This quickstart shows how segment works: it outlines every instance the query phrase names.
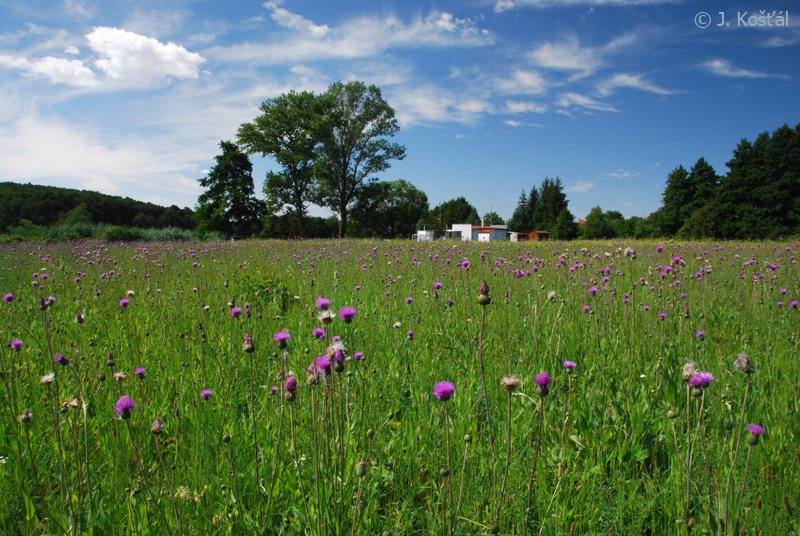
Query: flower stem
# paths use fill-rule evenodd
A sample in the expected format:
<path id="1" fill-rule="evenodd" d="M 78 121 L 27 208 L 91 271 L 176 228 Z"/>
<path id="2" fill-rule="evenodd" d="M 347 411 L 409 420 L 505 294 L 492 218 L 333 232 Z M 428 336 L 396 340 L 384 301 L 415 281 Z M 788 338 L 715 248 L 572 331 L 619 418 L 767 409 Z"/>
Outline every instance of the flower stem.
<path id="1" fill-rule="evenodd" d="M 527 535 L 531 506 L 531 496 L 532 486 L 535 474 L 536 466 L 541 443 L 542 426 L 544 406 L 544 397 L 540 397 L 540 404 L 539 422 L 537 438 L 537 447 L 535 453 L 531 475 L 528 484 L 526 507 L 526 512 L 524 534 Z"/>
<path id="2" fill-rule="evenodd" d="M 738 505 L 737 510 L 737 514 L 733 525 L 732 525 L 734 532 L 735 532 L 739 519 L 745 490 L 747 481 L 747 475 L 752 452 L 753 448 L 749 445 L 743 482 Z"/>
<path id="3" fill-rule="evenodd" d="M 725 516 L 724 518 L 726 526 L 726 531 L 729 531 L 730 527 L 728 523 L 729 519 L 728 515 L 729 513 L 729 496 L 731 481 L 734 469 L 738 459 L 740 444 L 746 408 L 747 399 L 750 387 L 750 374 L 747 374 L 746 390 L 742 407 L 742 412 L 740 420 L 740 425 L 733 462 L 728 476 L 726 488 L 725 505 Z"/>

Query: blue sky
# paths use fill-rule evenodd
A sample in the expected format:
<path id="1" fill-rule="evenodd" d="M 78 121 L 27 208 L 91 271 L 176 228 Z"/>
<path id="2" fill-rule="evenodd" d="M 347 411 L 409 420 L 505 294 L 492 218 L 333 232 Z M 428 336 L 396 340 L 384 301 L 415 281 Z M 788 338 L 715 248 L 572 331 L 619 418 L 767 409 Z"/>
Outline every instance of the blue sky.
<path id="1" fill-rule="evenodd" d="M 793 1 L 773 0 L 769 3 L 638 0 L 291 1 L 246 2 L 178 1 L 0 0 L 0 180 L 89 189 L 167 205 L 193 206 L 200 191 L 197 181 L 213 164 L 220 140 L 234 139 L 239 124 L 253 120 L 262 101 L 293 89 L 321 92 L 333 81 L 355 79 L 378 85 L 399 119 L 401 130 L 394 140 L 405 145 L 408 155 L 379 177 L 384 180 L 406 179 L 427 193 L 431 206 L 462 194 L 483 213 L 492 209 L 508 219 L 521 192 L 549 176 L 562 178 L 573 213 L 580 218 L 596 205 L 628 215 L 646 215 L 659 207 L 666 174 L 681 163 L 688 168 L 702 155 L 722 174 L 738 140 L 800 122 L 800 10 L 791 12 Z M 255 184 L 259 192 L 271 159 L 253 156 Z M 763 27 L 750 17 L 764 8 Z"/>

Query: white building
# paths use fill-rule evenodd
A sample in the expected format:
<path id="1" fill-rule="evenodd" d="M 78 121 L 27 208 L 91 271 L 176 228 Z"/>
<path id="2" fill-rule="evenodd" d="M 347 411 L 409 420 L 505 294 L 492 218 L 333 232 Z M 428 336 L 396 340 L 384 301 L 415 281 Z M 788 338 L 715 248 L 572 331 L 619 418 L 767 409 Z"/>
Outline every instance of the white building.
<path id="1" fill-rule="evenodd" d="M 487 241 L 504 240 L 508 239 L 508 232 L 507 225 L 503 224 L 493 225 L 487 226 L 482 219 L 482 225 L 462 224 L 453 224 L 451 228 L 453 232 L 460 232 L 462 241 Z"/>

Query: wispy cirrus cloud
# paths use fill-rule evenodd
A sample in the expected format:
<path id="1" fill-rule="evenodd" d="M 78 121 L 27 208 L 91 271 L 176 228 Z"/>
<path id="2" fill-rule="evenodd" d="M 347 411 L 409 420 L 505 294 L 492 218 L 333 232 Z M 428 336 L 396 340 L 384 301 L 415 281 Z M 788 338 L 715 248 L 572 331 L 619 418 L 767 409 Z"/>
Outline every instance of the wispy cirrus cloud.
<path id="1" fill-rule="evenodd" d="M 498 0 L 494 7 L 494 11 L 498 13 L 516 8 L 529 7 L 538 8 L 561 7 L 584 6 L 628 6 L 671 3 L 677 3 L 678 0 Z"/>
<path id="2" fill-rule="evenodd" d="M 622 73 L 618 73 L 600 82 L 597 85 L 598 94 L 604 97 L 611 95 L 619 88 L 633 88 L 654 93 L 661 95 L 670 95 L 676 93 L 676 91 L 664 88 L 643 79 L 642 75 L 638 75 Z"/>
<path id="3" fill-rule="evenodd" d="M 778 74 L 770 74 L 759 71 L 735 67 L 731 61 L 717 58 L 701 63 L 700 66 L 710 72 L 721 76 L 732 77 L 755 78 L 788 78 L 787 76 Z"/>
<path id="4" fill-rule="evenodd" d="M 578 181 L 578 182 L 568 187 L 564 188 L 564 191 L 569 192 L 585 192 L 591 190 L 595 186 L 593 182 Z"/>
<path id="5" fill-rule="evenodd" d="M 621 168 L 613 172 L 606 172 L 606 176 L 607 175 L 618 178 L 626 178 L 638 176 L 641 174 L 638 172 L 633 172 L 625 170 Z"/>
<path id="6" fill-rule="evenodd" d="M 568 111 L 572 108 L 581 108 L 585 110 L 612 112 L 618 112 L 615 108 L 607 104 L 595 100 L 587 96 L 571 92 L 561 94 L 556 102 L 557 106 L 563 110 L 561 111 Z"/>
<path id="7" fill-rule="evenodd" d="M 469 47 L 487 46 L 494 43 L 494 35 L 487 30 L 478 28 L 475 22 L 469 19 L 460 19 L 449 13 L 432 12 L 426 17 L 419 16 L 410 23 L 406 23 L 393 14 L 381 17 L 370 16 L 353 19 L 337 27 L 330 28 L 326 25 L 317 25 L 303 18 L 295 18 L 285 9 L 275 21 L 294 32 L 284 40 L 270 43 L 252 43 L 223 47 L 219 46 L 208 49 L 206 54 L 222 61 L 245 62 L 268 65 L 304 62 L 319 60 L 364 58 L 379 55 L 390 49 Z M 267 5 L 276 15 L 277 5 L 268 1 Z M 312 27 L 318 30 L 309 31 Z"/>
<path id="8" fill-rule="evenodd" d="M 495 108 L 493 104 L 485 100 L 468 95 L 457 95 L 449 90 L 429 84 L 421 87 L 409 88 L 400 88 L 392 93 L 391 101 L 396 110 L 396 115 L 401 125 L 428 124 L 446 122 L 473 123 L 484 113 L 495 113 Z"/>

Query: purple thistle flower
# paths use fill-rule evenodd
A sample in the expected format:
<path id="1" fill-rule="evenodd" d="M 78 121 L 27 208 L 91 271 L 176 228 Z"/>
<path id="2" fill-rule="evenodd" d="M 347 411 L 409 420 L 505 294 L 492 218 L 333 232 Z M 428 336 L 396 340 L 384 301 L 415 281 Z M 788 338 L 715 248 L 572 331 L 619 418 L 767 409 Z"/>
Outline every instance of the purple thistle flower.
<path id="1" fill-rule="evenodd" d="M 334 336 L 333 339 L 334 342 L 338 342 L 342 339 L 338 336 Z"/>
<path id="2" fill-rule="evenodd" d="M 312 336 L 316 338 L 320 338 L 320 339 L 325 337 L 325 333 L 323 329 L 317 327 L 312 330 Z"/>
<path id="3" fill-rule="evenodd" d="M 433 388 L 433 393 L 435 397 L 444 402 L 448 401 L 455 392 L 455 388 L 454 384 L 448 381 L 442 381 L 435 384 Z"/>
<path id="4" fill-rule="evenodd" d="M 139 367 L 134 370 L 134 374 L 141 379 L 145 378 L 144 377 L 145 372 L 145 368 Z"/>
<path id="5" fill-rule="evenodd" d="M 356 352 L 352 355 L 355 360 L 359 360 L 363 359 L 364 355 L 363 352 Z"/>
<path id="6" fill-rule="evenodd" d="M 332 364 L 326 355 L 321 355 L 316 358 L 312 365 L 323 371 L 326 375 L 330 375 Z"/>
<path id="7" fill-rule="evenodd" d="M 413 330 L 409 330 L 407 334 L 408 339 L 411 340 L 412 340 L 414 335 L 414 331 Z"/>
<path id="8" fill-rule="evenodd" d="M 274 339 L 278 344 L 279 348 L 283 349 L 287 347 L 287 342 L 290 338 L 290 334 L 284 330 L 274 333 Z"/>
<path id="9" fill-rule="evenodd" d="M 297 380 L 295 376 L 290 376 L 286 381 L 283 388 L 287 392 L 294 392 L 297 388 Z"/>
<path id="10" fill-rule="evenodd" d="M 413 298 L 409 297 L 407 297 L 406 299 L 405 297 L 405 301 L 408 305 L 409 304 L 413 302 Z"/>
<path id="11" fill-rule="evenodd" d="M 343 306 L 338 313 L 339 317 L 345 321 L 345 323 L 350 323 L 356 314 L 356 310 L 351 306 Z"/>
<path id="12" fill-rule="evenodd" d="M 357 286 L 359 285 L 355 286 L 355 290 L 358 291 L 360 291 L 361 287 L 362 286 Z"/>
<path id="13" fill-rule="evenodd" d="M 114 408 L 116 413 L 120 414 L 121 418 L 126 420 L 130 418 L 130 413 L 136 408 L 136 404 L 128 395 L 122 395 L 115 404 Z"/>
<path id="14" fill-rule="evenodd" d="M 3 298 L 5 302 L 10 302 L 14 300 L 15 299 L 15 295 L 11 293 L 6 293 Z"/>
<path id="15" fill-rule="evenodd" d="M 569 361 L 564 361 L 563 366 L 566 368 L 574 368 L 577 366 L 575 362 Z"/>
<path id="16" fill-rule="evenodd" d="M 327 310 L 330 306 L 330 300 L 320 295 L 317 300 L 316 303 L 317 308 L 324 310 Z"/>
<path id="17" fill-rule="evenodd" d="M 589 305 L 585 305 L 584 307 L 583 305 L 583 309 L 585 312 L 589 312 L 591 308 Z"/>
<path id="18" fill-rule="evenodd" d="M 448 303 L 448 306 L 452 306 L 455 305 L 455 301 L 454 301 L 451 299 L 449 299 L 447 303 Z"/>
<path id="19" fill-rule="evenodd" d="M 11 349 L 15 349 L 18 350 L 22 348 L 23 346 L 23 341 L 19 339 L 13 339 L 10 344 Z"/>
<path id="20" fill-rule="evenodd" d="M 715 378 L 712 373 L 706 372 L 699 372 L 691 377 L 688 384 L 692 387 L 701 388 L 706 388 Z"/>
<path id="21" fill-rule="evenodd" d="M 439 289 L 443 288 L 443 287 L 442 283 L 438 282 L 434 282 L 433 284 L 433 288 L 435 289 Z"/>
<path id="22" fill-rule="evenodd" d="M 700 330 L 702 331 L 698 331 L 696 334 L 697 337 L 700 338 L 704 337 L 704 331 Z"/>
<path id="23" fill-rule="evenodd" d="M 242 315 L 243 311 L 241 308 L 237 307 L 233 307 L 231 310 L 231 316 L 235 318 L 237 318 Z"/>
<path id="24" fill-rule="evenodd" d="M 765 429 L 762 426 L 752 423 L 747 426 L 748 431 L 752 434 L 757 436 L 765 433 Z"/>
<path id="25" fill-rule="evenodd" d="M 128 299 L 121 299 L 119 303 L 120 306 L 124 308 L 126 308 L 129 306 L 130 302 Z"/>
<path id="26" fill-rule="evenodd" d="M 200 397 L 207 401 L 209 399 L 213 396 L 213 392 L 210 390 L 201 390 L 200 395 Z"/>
<path id="27" fill-rule="evenodd" d="M 480 287 L 479 294 L 481 295 L 488 296 L 490 290 L 488 285 L 484 279 Z"/>
<path id="28" fill-rule="evenodd" d="M 63 354 L 59 353 L 58 352 L 54 358 L 54 361 L 62 365 L 63 366 L 67 366 L 69 365 L 69 361 Z"/>
<path id="29" fill-rule="evenodd" d="M 545 387 L 552 383 L 552 379 L 550 375 L 546 372 L 541 372 L 535 376 L 534 381 L 539 387 Z"/>
<path id="30" fill-rule="evenodd" d="M 790 307 L 795 308 L 797 308 L 800 303 L 796 300 L 792 300 L 794 301 L 790 301 Z"/>
<path id="31" fill-rule="evenodd" d="M 588 290 L 588 292 L 593 295 L 599 290 L 595 287 L 593 287 Z"/>

